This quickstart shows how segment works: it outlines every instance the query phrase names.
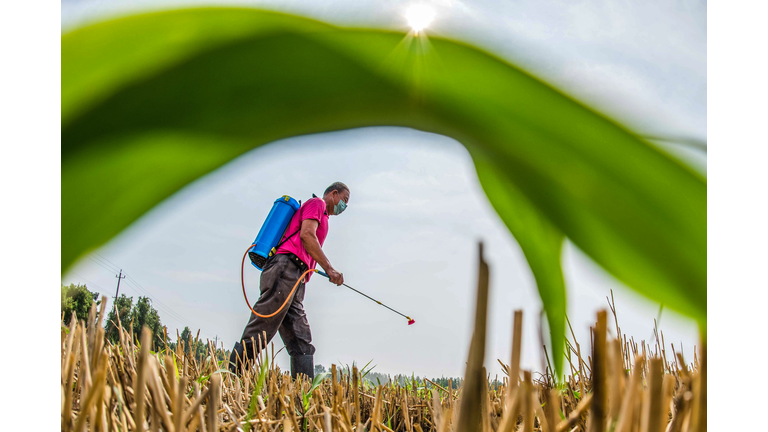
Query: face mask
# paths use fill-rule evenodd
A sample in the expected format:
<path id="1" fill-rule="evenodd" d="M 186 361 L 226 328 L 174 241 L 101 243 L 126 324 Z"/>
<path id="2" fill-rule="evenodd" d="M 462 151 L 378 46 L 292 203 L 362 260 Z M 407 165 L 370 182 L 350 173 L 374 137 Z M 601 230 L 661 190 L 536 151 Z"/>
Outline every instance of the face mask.
<path id="1" fill-rule="evenodd" d="M 335 205 L 333 211 L 334 211 L 334 215 L 338 215 L 340 214 L 346 209 L 347 205 L 343 200 L 339 200 L 339 203 Z"/>

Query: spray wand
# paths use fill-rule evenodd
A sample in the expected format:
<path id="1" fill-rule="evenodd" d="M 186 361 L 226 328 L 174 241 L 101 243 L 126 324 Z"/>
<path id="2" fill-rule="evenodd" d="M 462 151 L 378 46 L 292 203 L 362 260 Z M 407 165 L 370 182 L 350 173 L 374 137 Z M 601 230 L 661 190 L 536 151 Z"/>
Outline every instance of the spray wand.
<path id="1" fill-rule="evenodd" d="M 379 301 L 359 291 L 344 283 L 342 285 L 363 296 L 390 310 L 391 311 L 396 313 L 408 319 L 408 325 L 411 325 L 415 323 L 415 320 L 410 317 L 405 315 L 398 311 L 393 309 Z M 330 279 L 329 275 L 324 272 L 319 270 L 314 270 L 319 274 L 331 280 Z"/>
<path id="2" fill-rule="evenodd" d="M 330 278 L 325 272 L 314 269 L 308 269 L 299 277 L 283 304 L 277 310 L 270 314 L 265 315 L 261 314 L 254 310 L 247 296 L 244 280 L 244 268 L 245 260 L 251 248 L 257 245 L 253 244 L 248 247 L 244 253 L 241 264 L 241 284 L 245 301 L 252 313 L 262 318 L 270 318 L 276 315 L 286 307 L 292 298 L 293 294 L 299 285 L 310 272 L 315 272 L 329 279 L 330 281 Z M 342 284 L 346 287 L 388 309 L 408 319 L 408 325 L 414 324 L 415 320 L 393 309 L 379 301 L 357 290 L 346 284 Z"/>

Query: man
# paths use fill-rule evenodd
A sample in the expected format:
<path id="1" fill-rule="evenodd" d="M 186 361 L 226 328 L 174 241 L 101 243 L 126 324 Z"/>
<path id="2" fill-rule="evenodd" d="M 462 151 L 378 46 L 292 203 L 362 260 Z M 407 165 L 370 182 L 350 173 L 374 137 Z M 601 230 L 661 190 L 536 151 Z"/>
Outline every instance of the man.
<path id="1" fill-rule="evenodd" d="M 243 359 L 254 360 L 254 352 L 258 352 L 259 340 L 263 349 L 278 331 L 291 358 L 291 374 L 294 379 L 299 374 L 303 374 L 311 380 L 314 376 L 313 355 L 316 349 L 311 343 L 311 333 L 303 306 L 305 287 L 313 272 L 308 273 L 305 279 L 297 287 L 291 299 L 287 299 L 296 283 L 306 270 L 315 268 L 318 263 L 329 276 L 331 282 L 340 285 L 344 282 L 343 274 L 334 269 L 321 247 L 327 237 L 329 215 L 337 215 L 344 211 L 349 201 L 350 193 L 349 188 L 341 182 L 335 182 L 326 189 L 322 198 L 314 196 L 303 204 L 291 219 L 280 245 L 264 266 L 260 280 L 260 297 L 253 308 L 261 315 L 271 315 L 287 301 L 286 307 L 272 317 L 262 318 L 252 312 L 240 341 L 235 344 L 230 357 L 230 369 L 234 374 L 240 371 Z M 267 335 L 264 341 L 263 331 Z"/>

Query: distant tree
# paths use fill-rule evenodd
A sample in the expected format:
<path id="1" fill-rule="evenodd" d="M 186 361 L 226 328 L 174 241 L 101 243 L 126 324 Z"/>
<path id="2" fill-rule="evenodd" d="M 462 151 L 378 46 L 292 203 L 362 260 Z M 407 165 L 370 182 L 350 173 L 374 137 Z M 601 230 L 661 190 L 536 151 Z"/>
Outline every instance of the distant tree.
<path id="1" fill-rule="evenodd" d="M 314 366 L 314 374 L 317 375 L 321 374 L 326 372 L 326 368 L 323 365 L 319 364 Z"/>
<path id="2" fill-rule="evenodd" d="M 189 354 L 192 348 L 190 345 L 191 332 L 188 326 L 185 326 L 182 332 L 181 331 L 180 339 L 178 342 L 182 344 L 183 351 L 187 354 Z"/>
<path id="3" fill-rule="evenodd" d="M 67 326 L 71 323 L 72 313 L 74 312 L 78 320 L 87 320 L 89 312 L 93 303 L 98 299 L 99 292 L 90 292 L 85 285 L 79 285 L 71 284 L 68 286 L 61 286 L 61 310 L 64 315 L 64 322 Z"/>
<path id="4" fill-rule="evenodd" d="M 168 349 L 175 353 L 180 343 L 185 354 L 189 354 L 194 349 L 194 358 L 201 363 L 206 362 L 210 355 L 209 346 L 209 341 L 212 345 L 212 340 L 199 339 L 199 332 L 193 336 L 189 328 L 185 327 L 183 331 L 178 336 L 177 340 L 172 342 L 168 342 Z M 230 355 L 230 351 L 219 348 L 215 348 L 215 355 L 220 367 L 225 367 L 223 362 L 228 360 Z"/>
<path id="5" fill-rule="evenodd" d="M 142 328 L 146 325 L 152 332 L 154 349 L 157 351 L 164 349 L 167 342 L 166 336 L 158 312 L 151 304 L 151 300 L 147 297 L 140 297 L 139 299 L 131 312 L 130 318 L 133 324 L 133 329 L 135 337 L 139 336 Z"/>
<path id="6" fill-rule="evenodd" d="M 430 380 L 447 389 L 450 381 L 452 389 L 456 389 L 460 388 L 463 384 L 463 378 L 457 377 L 450 378 L 443 377 L 439 378 L 435 378 Z"/>
<path id="7" fill-rule="evenodd" d="M 130 331 L 130 325 L 131 313 L 133 305 L 133 299 L 123 294 L 118 298 L 113 306 L 108 313 L 105 327 L 107 339 L 114 343 L 119 342 L 119 334 L 117 328 L 118 321 L 114 310 L 117 309 L 121 324 L 123 329 Z M 134 333 L 135 338 L 139 338 L 139 333 Z"/>
<path id="8" fill-rule="evenodd" d="M 372 371 L 367 373 L 367 375 L 362 380 L 367 381 L 372 385 L 379 385 L 377 384 L 385 385 L 390 382 L 390 378 L 388 375 L 381 373 Z"/>

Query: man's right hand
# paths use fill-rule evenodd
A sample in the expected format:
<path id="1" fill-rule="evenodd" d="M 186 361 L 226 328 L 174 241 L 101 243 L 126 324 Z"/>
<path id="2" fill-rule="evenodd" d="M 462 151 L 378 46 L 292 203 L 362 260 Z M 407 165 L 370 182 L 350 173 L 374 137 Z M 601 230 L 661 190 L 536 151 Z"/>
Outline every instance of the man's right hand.
<path id="1" fill-rule="evenodd" d="M 329 269 L 326 273 L 328 274 L 330 281 L 338 286 L 340 286 L 344 281 L 343 274 L 339 272 L 334 269 Z"/>

